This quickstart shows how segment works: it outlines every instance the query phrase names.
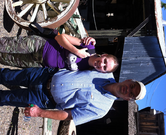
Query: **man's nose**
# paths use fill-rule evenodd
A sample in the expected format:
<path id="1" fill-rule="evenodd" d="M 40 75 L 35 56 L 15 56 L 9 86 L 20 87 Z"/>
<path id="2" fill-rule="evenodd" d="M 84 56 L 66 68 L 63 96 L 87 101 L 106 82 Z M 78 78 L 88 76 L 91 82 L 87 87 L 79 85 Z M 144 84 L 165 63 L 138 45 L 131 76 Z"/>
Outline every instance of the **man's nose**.
<path id="1" fill-rule="evenodd" d="M 127 92 L 130 96 L 131 90 L 132 92 L 131 88 L 128 88 Z"/>

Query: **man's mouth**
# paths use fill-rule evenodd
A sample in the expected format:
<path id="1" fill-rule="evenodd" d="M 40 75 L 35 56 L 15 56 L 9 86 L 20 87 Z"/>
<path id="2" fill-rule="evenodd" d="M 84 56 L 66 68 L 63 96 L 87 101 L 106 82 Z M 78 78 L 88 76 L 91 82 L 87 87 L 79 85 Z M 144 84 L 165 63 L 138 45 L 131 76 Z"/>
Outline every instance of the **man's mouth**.
<path id="1" fill-rule="evenodd" d="M 126 94 L 127 92 L 127 88 L 125 86 L 121 86 L 121 92 L 122 94 Z"/>

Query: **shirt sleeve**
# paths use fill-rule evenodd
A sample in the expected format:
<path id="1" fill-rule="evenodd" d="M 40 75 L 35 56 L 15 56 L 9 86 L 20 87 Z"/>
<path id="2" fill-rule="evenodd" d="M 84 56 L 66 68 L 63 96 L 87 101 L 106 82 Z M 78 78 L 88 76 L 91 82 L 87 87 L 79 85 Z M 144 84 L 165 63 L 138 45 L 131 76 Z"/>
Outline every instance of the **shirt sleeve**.
<path id="1" fill-rule="evenodd" d="M 73 122 L 74 120 L 75 125 L 79 125 L 93 120 L 101 118 L 106 115 L 106 112 L 108 112 L 101 109 L 93 107 L 95 108 L 92 109 L 92 106 L 91 109 L 87 109 L 87 108 L 85 109 L 83 105 L 83 107 L 79 108 L 81 107 L 74 108 L 71 110 L 72 114 Z M 88 104 L 86 107 L 89 106 Z"/>

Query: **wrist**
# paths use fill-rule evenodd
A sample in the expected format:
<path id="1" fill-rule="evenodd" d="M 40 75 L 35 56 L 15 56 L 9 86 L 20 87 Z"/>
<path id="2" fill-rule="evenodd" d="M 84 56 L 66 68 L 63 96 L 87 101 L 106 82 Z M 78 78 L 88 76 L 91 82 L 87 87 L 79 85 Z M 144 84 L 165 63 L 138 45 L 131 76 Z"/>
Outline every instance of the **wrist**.
<path id="1" fill-rule="evenodd" d="M 79 51 L 81 50 L 77 49 L 76 50 L 74 54 L 78 56 L 79 56 Z"/>
<path id="2" fill-rule="evenodd" d="M 44 114 L 44 110 L 39 108 L 37 112 L 37 116 L 40 117 L 44 117 L 43 114 Z"/>
<path id="3" fill-rule="evenodd" d="M 83 39 L 79 39 L 79 45 L 83 44 Z"/>

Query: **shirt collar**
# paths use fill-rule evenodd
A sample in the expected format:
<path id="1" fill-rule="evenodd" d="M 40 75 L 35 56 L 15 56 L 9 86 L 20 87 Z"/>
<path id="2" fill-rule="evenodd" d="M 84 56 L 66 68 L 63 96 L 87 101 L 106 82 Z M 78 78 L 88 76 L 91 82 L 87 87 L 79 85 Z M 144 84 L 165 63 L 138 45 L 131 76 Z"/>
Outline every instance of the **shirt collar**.
<path id="1" fill-rule="evenodd" d="M 107 82 L 106 82 L 101 86 L 101 90 L 105 93 L 102 94 L 107 97 L 112 99 L 112 97 L 115 101 L 117 98 L 117 97 L 111 94 L 112 93 L 108 91 L 103 88 L 103 86 L 104 86 L 111 83 L 112 84 L 116 83 L 116 82 L 113 78 L 109 78 Z"/>

